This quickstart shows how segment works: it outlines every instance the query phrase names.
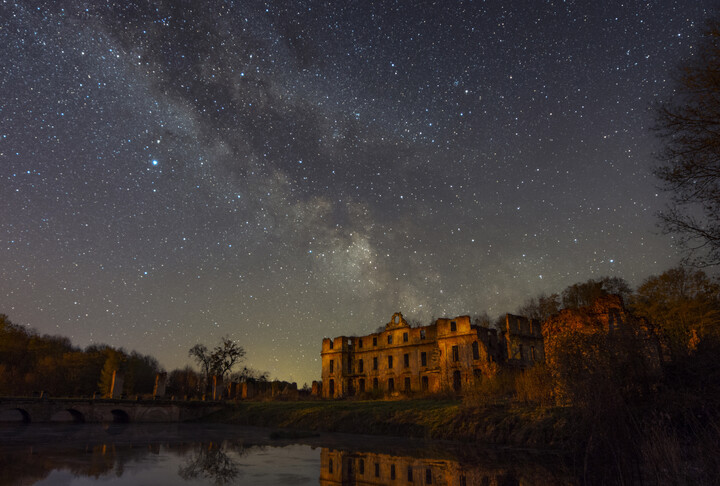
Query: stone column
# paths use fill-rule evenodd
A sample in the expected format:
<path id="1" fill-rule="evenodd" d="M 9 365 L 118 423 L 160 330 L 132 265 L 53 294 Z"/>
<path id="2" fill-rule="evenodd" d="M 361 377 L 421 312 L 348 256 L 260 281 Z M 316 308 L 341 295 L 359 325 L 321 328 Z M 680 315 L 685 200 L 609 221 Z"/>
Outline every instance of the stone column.
<path id="1" fill-rule="evenodd" d="M 163 372 L 161 373 L 157 373 L 155 383 L 153 394 L 153 398 L 161 398 L 165 396 L 166 388 L 167 377 L 167 373 Z"/>
<path id="2" fill-rule="evenodd" d="M 118 370 L 113 371 L 113 375 L 110 393 L 110 397 L 114 399 L 120 399 L 122 396 L 123 387 L 124 383 L 124 374 Z"/>
<path id="3" fill-rule="evenodd" d="M 221 400 L 223 392 L 223 379 L 221 375 L 213 375 L 213 385 L 212 394 L 213 400 Z"/>

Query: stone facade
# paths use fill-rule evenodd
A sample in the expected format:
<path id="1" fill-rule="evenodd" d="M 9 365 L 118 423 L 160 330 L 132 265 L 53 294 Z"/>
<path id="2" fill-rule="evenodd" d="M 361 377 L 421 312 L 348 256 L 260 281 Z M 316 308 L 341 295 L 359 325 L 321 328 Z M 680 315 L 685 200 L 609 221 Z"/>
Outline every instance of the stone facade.
<path id="1" fill-rule="evenodd" d="M 525 317 L 510 314 L 506 314 L 504 335 L 503 340 L 506 346 L 506 350 L 507 365 L 524 369 L 539 361 L 544 361 L 544 343 L 541 323 L 536 320 L 532 320 Z"/>
<path id="2" fill-rule="evenodd" d="M 494 373 L 498 367 L 504 365 L 523 368 L 543 359 L 542 336 L 539 323 L 518 316 L 506 315 L 506 330 L 498 334 L 497 330 L 471 324 L 469 316 L 438 319 L 433 325 L 411 328 L 400 313 L 396 313 L 382 331 L 360 337 L 340 337 L 322 340 L 322 398 L 336 398 L 364 394 L 389 395 L 438 392 L 442 390 L 460 391 L 485 374 Z"/>

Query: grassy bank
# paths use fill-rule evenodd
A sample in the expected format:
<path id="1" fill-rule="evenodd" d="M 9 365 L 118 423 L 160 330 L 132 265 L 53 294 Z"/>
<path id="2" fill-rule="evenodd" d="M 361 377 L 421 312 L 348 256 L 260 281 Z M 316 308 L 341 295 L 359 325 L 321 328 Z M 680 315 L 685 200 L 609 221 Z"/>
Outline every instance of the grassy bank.
<path id="1" fill-rule="evenodd" d="M 400 401 L 337 401 L 241 402 L 229 405 L 223 410 L 205 419 L 207 421 L 267 427 L 279 427 L 303 430 L 443 439 L 559 449 L 565 448 L 569 442 L 571 434 L 569 415 L 565 408 L 524 407 L 515 405 L 491 405 L 480 407 L 468 407 L 456 400 L 404 400 Z"/>

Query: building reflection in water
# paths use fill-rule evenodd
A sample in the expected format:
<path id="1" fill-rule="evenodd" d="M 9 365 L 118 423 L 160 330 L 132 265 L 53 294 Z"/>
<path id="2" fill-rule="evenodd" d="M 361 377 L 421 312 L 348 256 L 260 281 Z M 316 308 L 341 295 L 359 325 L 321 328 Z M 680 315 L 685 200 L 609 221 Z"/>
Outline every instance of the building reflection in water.
<path id="1" fill-rule="evenodd" d="M 505 465 L 477 464 L 470 463 L 464 464 L 452 459 L 431 459 L 362 452 L 351 452 L 326 448 L 322 448 L 320 486 L 349 485 L 396 485 L 487 486 L 509 486 L 531 484 L 553 485 L 558 484 L 569 484 L 568 478 L 562 478 L 551 472 L 526 464 L 517 468 Z"/>
<path id="2" fill-rule="evenodd" d="M 99 483 L 124 477 L 124 484 L 133 484 L 139 473 L 146 474 L 146 484 L 175 484 L 184 481 L 206 485 L 253 484 L 378 485 L 479 485 L 484 486 L 567 485 L 576 483 L 559 455 L 542 455 L 535 453 L 483 448 L 476 446 L 359 436 L 317 437 L 281 440 L 272 439 L 266 430 L 202 425 L 151 426 L 104 429 L 91 425 L 71 428 L 43 426 L 0 429 L 0 485 L 34 484 L 61 470 L 84 479 L 85 483 Z"/>

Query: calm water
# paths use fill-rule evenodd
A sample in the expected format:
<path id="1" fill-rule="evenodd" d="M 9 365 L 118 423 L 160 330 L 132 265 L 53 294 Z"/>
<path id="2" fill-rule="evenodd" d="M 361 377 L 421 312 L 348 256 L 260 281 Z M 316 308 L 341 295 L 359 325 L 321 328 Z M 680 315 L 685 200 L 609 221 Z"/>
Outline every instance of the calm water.
<path id="1" fill-rule="evenodd" d="M 0 425 L 0 485 L 251 485 L 340 485 L 344 484 L 469 485 L 572 484 L 566 470 L 556 457 L 525 452 L 513 452 L 444 442 L 329 434 L 289 438 L 288 434 L 267 429 L 210 424 L 145 424 L 123 425 L 67 424 Z"/>

